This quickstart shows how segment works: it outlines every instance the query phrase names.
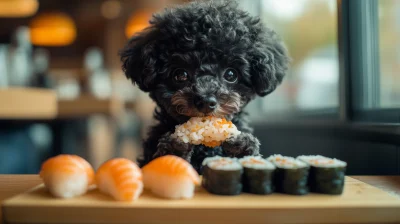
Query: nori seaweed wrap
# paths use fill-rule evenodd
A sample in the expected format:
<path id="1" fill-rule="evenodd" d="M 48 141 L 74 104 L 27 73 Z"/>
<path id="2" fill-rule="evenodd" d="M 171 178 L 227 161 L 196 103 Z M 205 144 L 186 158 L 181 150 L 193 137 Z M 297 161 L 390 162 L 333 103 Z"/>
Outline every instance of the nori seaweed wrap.
<path id="1" fill-rule="evenodd" d="M 217 156 L 215 157 L 206 158 L 203 162 L 203 169 L 202 186 L 209 192 L 213 194 L 224 195 L 239 195 L 242 191 L 242 186 L 241 179 L 242 181 L 243 168 L 240 163 L 236 159 L 232 158 L 222 157 Z"/>
<path id="2" fill-rule="evenodd" d="M 270 194 L 274 191 L 273 182 L 273 178 L 275 167 L 272 163 L 266 160 L 259 156 L 247 156 L 245 157 L 239 160 L 239 161 L 243 167 L 244 171 L 242 178 L 243 187 L 243 191 L 248 193 L 264 195 L 266 194 Z"/>
<path id="3" fill-rule="evenodd" d="M 308 179 L 308 183 L 312 192 L 335 195 L 339 195 L 343 193 L 344 184 L 345 180 L 345 175 L 347 163 L 339 160 L 317 155 L 318 156 L 299 156 L 298 159 L 303 161 L 310 166 L 310 174 Z"/>
<path id="4" fill-rule="evenodd" d="M 305 163 L 292 157 L 287 157 L 279 155 L 273 155 L 268 158 L 268 161 L 272 162 L 276 166 L 276 170 L 274 176 L 274 180 L 276 191 L 282 193 L 296 195 L 304 195 L 309 193 L 308 182 L 309 169 L 310 167 Z"/>

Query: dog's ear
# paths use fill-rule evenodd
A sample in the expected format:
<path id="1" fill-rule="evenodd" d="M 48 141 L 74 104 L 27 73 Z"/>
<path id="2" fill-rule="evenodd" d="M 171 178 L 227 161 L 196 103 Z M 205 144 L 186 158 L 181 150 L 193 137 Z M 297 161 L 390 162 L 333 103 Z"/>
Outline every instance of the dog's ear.
<path id="1" fill-rule="evenodd" d="M 125 47 L 120 53 L 122 64 L 122 68 L 127 78 L 131 80 L 134 84 L 137 84 L 140 89 L 147 92 L 154 88 L 156 75 L 157 75 L 157 54 L 156 43 L 159 35 L 157 30 L 150 27 L 142 32 L 133 36 Z"/>
<path id="2" fill-rule="evenodd" d="M 259 32 L 259 40 L 255 41 L 252 49 L 248 52 L 250 57 L 250 64 L 251 68 L 250 70 L 252 83 L 254 87 L 255 92 L 260 96 L 265 96 L 270 93 L 274 91 L 276 88 L 282 81 L 287 72 L 290 60 L 287 50 L 285 46 L 278 36 L 271 30 L 263 30 L 264 32 Z"/>

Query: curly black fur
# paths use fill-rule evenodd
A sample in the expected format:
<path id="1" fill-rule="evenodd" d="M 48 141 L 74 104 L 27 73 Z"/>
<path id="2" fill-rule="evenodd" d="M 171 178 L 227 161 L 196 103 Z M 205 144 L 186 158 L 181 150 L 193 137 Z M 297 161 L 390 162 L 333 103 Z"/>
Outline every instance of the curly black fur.
<path id="1" fill-rule="evenodd" d="M 272 92 L 281 82 L 288 68 L 289 59 L 286 48 L 275 32 L 267 28 L 256 18 L 237 8 L 235 3 L 229 1 L 217 2 L 197 2 L 189 3 L 179 7 L 166 9 L 163 13 L 154 15 L 150 22 L 151 26 L 142 32 L 132 37 L 121 53 L 124 73 L 142 90 L 150 93 L 150 97 L 158 104 L 154 117 L 160 122 L 150 130 L 148 139 L 144 143 L 144 157 L 140 165 L 144 165 L 156 157 L 168 154 L 178 155 L 190 161 L 198 171 L 201 163 L 205 157 L 214 155 L 239 156 L 259 154 L 259 141 L 252 135 L 245 119 L 242 110 L 256 95 L 264 96 Z M 226 141 L 222 147 L 210 148 L 201 145 L 196 146 L 180 143 L 169 136 L 174 130 L 176 125 L 186 122 L 192 116 L 213 115 L 230 119 L 244 133 L 235 140 Z M 213 96 L 217 101 L 216 107 L 211 111 L 204 111 L 195 106 L 196 101 Z M 233 82 L 227 82 L 223 77 L 228 68 L 238 71 L 238 79 Z M 187 76 L 187 80 L 183 82 L 177 82 L 174 73 L 179 68 L 185 69 Z"/>

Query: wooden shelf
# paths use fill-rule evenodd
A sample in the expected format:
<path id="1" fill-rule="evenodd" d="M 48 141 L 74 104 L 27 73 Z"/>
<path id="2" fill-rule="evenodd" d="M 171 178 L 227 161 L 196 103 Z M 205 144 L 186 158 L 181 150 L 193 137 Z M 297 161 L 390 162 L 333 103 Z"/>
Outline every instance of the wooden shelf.
<path id="1" fill-rule="evenodd" d="M 5 88 L 0 90 L 0 119 L 51 119 L 56 117 L 57 113 L 57 97 L 55 92 L 51 90 L 36 88 Z"/>
<path id="2" fill-rule="evenodd" d="M 93 96 L 87 95 L 83 95 L 73 100 L 61 99 L 57 100 L 57 94 L 52 90 L 36 88 L 0 88 L 0 119 L 42 119 L 69 118 L 82 117 L 97 114 L 114 115 L 119 113 L 125 107 L 132 107 L 134 103 L 128 103 L 126 106 L 123 102 L 116 98 L 104 99 L 98 99 Z"/>
<path id="3" fill-rule="evenodd" d="M 119 113 L 123 108 L 123 102 L 115 98 L 105 99 L 98 99 L 93 96 L 87 95 L 83 95 L 78 98 L 71 100 L 58 100 L 58 118 L 70 118 L 87 116 L 95 114 L 99 114 L 112 115 Z"/>

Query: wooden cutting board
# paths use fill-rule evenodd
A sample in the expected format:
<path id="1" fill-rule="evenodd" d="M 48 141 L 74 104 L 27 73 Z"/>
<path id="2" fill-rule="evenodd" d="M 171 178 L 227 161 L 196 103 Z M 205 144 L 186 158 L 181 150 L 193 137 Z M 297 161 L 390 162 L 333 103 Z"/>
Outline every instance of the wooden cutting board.
<path id="1" fill-rule="evenodd" d="M 339 196 L 334 196 L 318 194 L 311 194 L 304 196 L 294 196 L 275 193 L 271 195 L 263 196 L 247 194 L 242 194 L 238 196 L 222 196 L 212 195 L 200 188 L 196 190 L 195 198 L 188 200 L 168 200 L 159 198 L 145 191 L 138 201 L 130 203 L 113 201 L 111 197 L 102 194 L 96 190 L 91 191 L 83 196 L 66 200 L 53 198 L 42 185 L 6 201 L 2 205 L 4 218 L 6 223 L 94 223 L 98 224 L 107 223 L 205 223 L 209 224 L 216 223 L 228 223 L 232 224 L 245 223 L 374 223 L 400 223 L 400 198 L 347 176 L 344 193 Z"/>

